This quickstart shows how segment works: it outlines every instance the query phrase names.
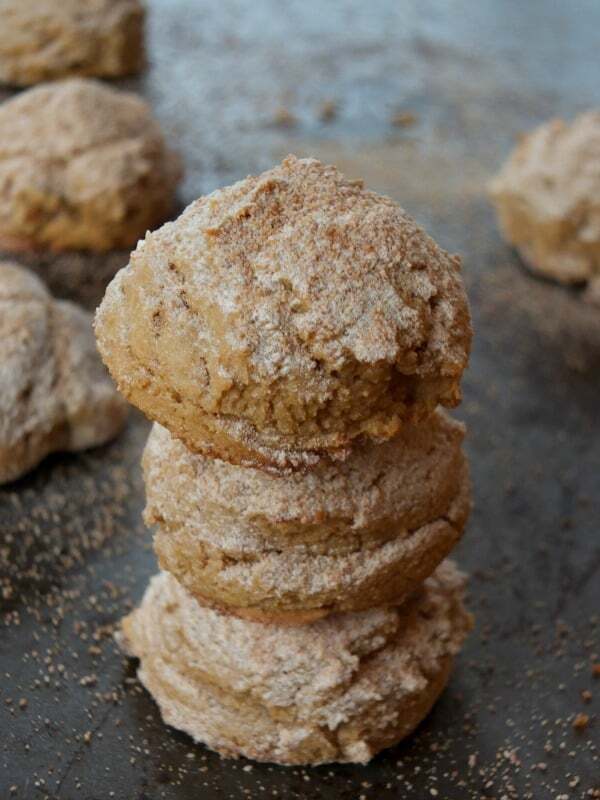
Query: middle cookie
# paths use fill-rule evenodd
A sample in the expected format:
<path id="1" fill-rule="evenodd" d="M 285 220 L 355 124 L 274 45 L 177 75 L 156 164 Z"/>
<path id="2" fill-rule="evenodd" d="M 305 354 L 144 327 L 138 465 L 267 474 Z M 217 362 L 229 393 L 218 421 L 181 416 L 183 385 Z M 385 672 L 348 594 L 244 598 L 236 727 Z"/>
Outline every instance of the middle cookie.
<path id="1" fill-rule="evenodd" d="M 158 424 L 153 427 L 143 458 L 147 498 L 145 522 L 158 525 L 154 545 L 162 568 L 171 572 L 200 602 L 252 619 L 300 625 L 335 611 L 361 610 L 379 605 L 398 604 L 408 597 L 450 552 L 460 538 L 470 510 L 470 488 L 467 465 L 461 449 L 464 427 L 439 410 L 425 425 L 407 425 L 396 438 L 383 444 L 365 444 L 344 462 L 324 461 L 312 472 L 278 476 L 189 453 L 184 445 Z"/>

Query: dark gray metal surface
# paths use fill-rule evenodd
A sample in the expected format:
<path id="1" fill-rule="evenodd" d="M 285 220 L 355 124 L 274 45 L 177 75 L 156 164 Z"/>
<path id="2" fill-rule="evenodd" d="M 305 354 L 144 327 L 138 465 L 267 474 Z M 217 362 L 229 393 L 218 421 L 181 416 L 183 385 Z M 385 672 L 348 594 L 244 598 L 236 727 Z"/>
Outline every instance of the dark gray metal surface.
<path id="1" fill-rule="evenodd" d="M 138 461 L 149 426 L 135 412 L 126 431 L 114 444 L 79 456 L 52 457 L 25 479 L 0 491 L 0 798 L 83 800 L 187 800 L 199 798 L 448 798 L 584 798 L 600 796 L 600 679 L 593 678 L 593 665 L 600 662 L 600 313 L 582 303 L 579 293 L 530 278 L 498 236 L 484 185 L 511 147 L 516 134 L 553 115 L 569 116 L 600 101 L 600 5 L 593 0 L 564 3 L 535 0 L 316 2 L 310 1 L 154 0 L 150 24 L 150 67 L 143 80 L 128 83 L 149 98 L 189 167 L 181 201 L 266 167 L 288 151 L 323 157 L 399 200 L 447 249 L 463 253 L 477 336 L 458 416 L 467 421 L 476 504 L 467 535 L 456 556 L 471 575 L 470 602 L 478 624 L 458 662 L 451 684 L 431 716 L 411 739 L 363 768 L 335 766 L 304 770 L 225 761 L 163 725 L 156 708 L 114 646 L 110 631 L 139 598 L 156 564 L 140 516 L 144 498 Z M 126 254 L 27 259 L 60 295 L 77 298 L 92 309 Z M 414 114 L 414 125 L 392 125 L 397 112 Z M 572 727 L 578 713 L 590 716 L 586 728 Z"/>

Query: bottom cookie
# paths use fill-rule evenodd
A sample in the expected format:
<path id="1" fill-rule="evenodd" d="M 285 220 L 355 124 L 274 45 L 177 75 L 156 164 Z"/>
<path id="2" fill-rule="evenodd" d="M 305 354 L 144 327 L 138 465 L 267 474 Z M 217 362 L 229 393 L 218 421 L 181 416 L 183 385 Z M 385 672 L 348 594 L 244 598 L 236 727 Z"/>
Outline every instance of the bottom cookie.
<path id="1" fill-rule="evenodd" d="M 224 755 L 285 764 L 318 764 L 336 761 L 366 763 L 379 751 L 396 743 L 413 731 L 430 710 L 447 683 L 453 659 L 473 624 L 463 604 L 464 579 L 451 562 L 444 562 L 411 600 L 400 607 L 339 614 L 298 628 L 244 621 L 201 606 L 168 572 L 153 577 L 139 608 L 124 619 L 118 640 L 129 655 L 140 658 L 139 679 L 158 702 L 164 721 Z"/>

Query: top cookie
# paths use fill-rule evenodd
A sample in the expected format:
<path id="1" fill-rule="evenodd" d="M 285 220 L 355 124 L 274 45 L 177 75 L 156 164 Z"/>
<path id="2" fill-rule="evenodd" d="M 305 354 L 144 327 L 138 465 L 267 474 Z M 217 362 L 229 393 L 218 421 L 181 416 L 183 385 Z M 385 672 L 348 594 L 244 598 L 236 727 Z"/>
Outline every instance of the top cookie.
<path id="1" fill-rule="evenodd" d="M 47 80 L 70 76 L 118 77 L 138 72 L 144 64 L 144 7 L 139 0 L 33 0 L 0 0 L 0 82 L 24 87 Z"/>
<path id="2" fill-rule="evenodd" d="M 347 180 L 334 168 L 312 159 L 287 158 L 281 165 L 257 177 L 251 177 L 192 203 L 175 222 L 167 224 L 138 244 L 129 265 L 114 278 L 96 315 L 96 331 L 101 353 L 121 391 L 150 418 L 163 424 L 192 450 L 233 462 L 281 470 L 308 467 L 325 454 L 343 457 L 360 436 L 383 441 L 394 436 L 405 421 L 427 417 L 439 403 L 453 407 L 460 400 L 459 381 L 467 362 L 471 333 L 468 305 L 460 276 L 460 260 L 442 251 L 394 201 L 364 189 L 361 182 Z"/>
<path id="3" fill-rule="evenodd" d="M 523 138 L 490 186 L 490 193 L 499 215 L 500 224 L 505 238 L 516 246 L 524 260 L 533 270 L 565 283 L 571 283 L 600 280 L 600 112 L 588 112 L 577 117 L 570 125 L 558 119 L 547 122 Z"/>

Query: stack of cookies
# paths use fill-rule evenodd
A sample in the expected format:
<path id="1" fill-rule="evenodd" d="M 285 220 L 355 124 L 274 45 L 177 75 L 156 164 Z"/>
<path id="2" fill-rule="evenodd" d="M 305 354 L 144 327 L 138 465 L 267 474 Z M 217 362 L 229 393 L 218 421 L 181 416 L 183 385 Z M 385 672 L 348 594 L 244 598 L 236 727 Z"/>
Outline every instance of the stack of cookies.
<path id="1" fill-rule="evenodd" d="M 460 447 L 465 430 L 438 408 L 459 403 L 461 377 L 468 359 L 471 327 L 458 259 L 442 251 L 396 204 L 314 160 L 289 157 L 280 166 L 196 201 L 177 219 L 145 237 L 108 289 L 95 321 L 100 351 L 122 393 L 155 422 L 143 458 L 147 494 L 146 521 L 156 526 L 155 546 L 163 571 L 153 579 L 140 607 L 124 621 L 121 639 L 128 652 L 140 658 L 140 678 L 156 699 L 166 721 L 222 753 L 288 764 L 366 760 L 409 733 L 428 712 L 446 683 L 453 659 L 472 623 L 462 604 L 464 579 L 445 558 L 463 533 L 470 506 L 469 472 Z"/>

